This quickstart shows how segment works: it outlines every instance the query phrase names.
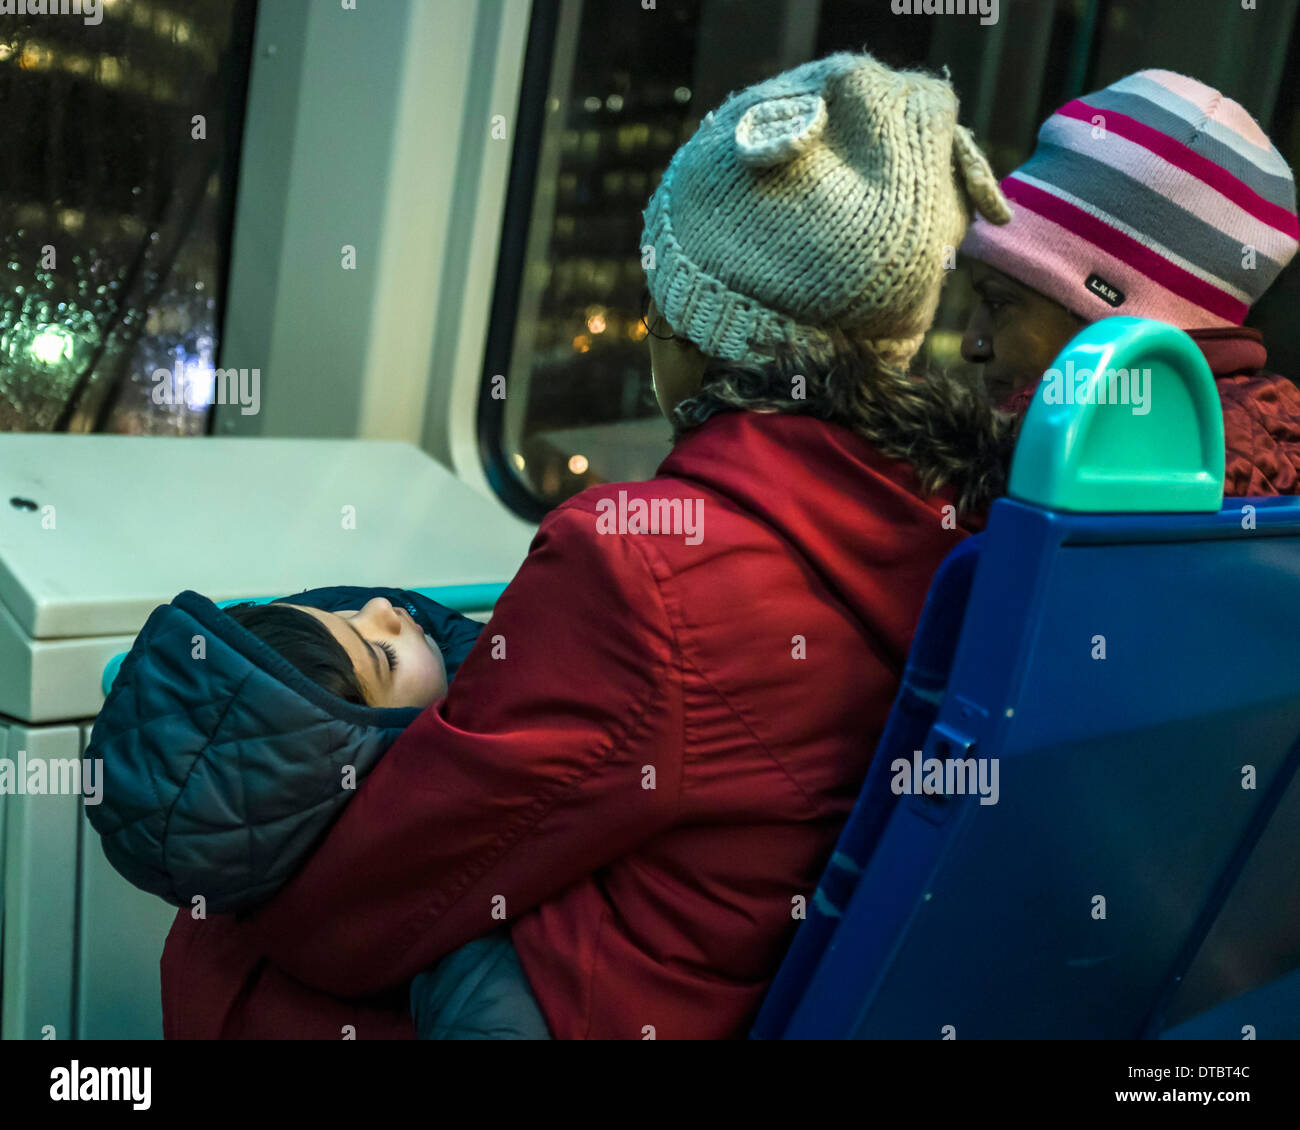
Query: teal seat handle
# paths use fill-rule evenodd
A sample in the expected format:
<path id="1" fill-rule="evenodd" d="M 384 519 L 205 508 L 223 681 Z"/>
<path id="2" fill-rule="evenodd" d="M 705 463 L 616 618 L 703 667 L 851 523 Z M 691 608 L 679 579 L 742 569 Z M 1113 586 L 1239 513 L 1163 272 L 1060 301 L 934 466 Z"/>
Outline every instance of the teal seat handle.
<path id="1" fill-rule="evenodd" d="M 1008 491 L 1013 498 L 1051 510 L 1082 513 L 1215 512 L 1222 506 L 1225 453 L 1222 407 L 1209 365 L 1196 343 L 1184 331 L 1159 321 L 1117 316 L 1089 325 L 1064 348 L 1037 388 L 1018 439 Z"/>

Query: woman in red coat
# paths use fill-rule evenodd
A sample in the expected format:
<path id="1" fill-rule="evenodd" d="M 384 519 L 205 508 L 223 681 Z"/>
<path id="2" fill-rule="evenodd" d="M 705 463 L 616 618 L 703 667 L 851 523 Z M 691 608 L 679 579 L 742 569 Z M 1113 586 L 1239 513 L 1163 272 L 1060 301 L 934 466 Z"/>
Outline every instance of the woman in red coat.
<path id="1" fill-rule="evenodd" d="M 854 801 L 891 705 L 932 573 L 1003 485 L 1008 426 L 973 392 L 939 377 L 919 381 L 906 371 L 933 318 L 945 268 L 975 206 L 994 223 L 1010 216 L 986 162 L 957 121 L 957 98 L 944 80 L 886 68 L 867 55 L 836 54 L 731 96 L 675 155 L 644 215 L 653 379 L 677 441 L 653 481 L 589 489 L 550 514 L 446 698 L 424 711 L 383 757 L 304 869 L 270 903 L 245 919 L 178 917 L 162 961 L 166 1034 L 175 1037 L 339 1036 L 344 1024 L 364 1038 L 412 1035 L 405 990 L 415 974 L 474 939 L 505 930 L 554 1038 L 732 1038 L 745 1036 Z"/>

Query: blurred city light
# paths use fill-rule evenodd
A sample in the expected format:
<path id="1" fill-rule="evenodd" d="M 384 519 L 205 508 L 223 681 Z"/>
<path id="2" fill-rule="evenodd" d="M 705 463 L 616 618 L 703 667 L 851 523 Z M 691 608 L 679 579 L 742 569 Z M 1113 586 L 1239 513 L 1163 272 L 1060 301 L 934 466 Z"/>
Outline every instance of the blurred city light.
<path id="1" fill-rule="evenodd" d="M 53 366 L 71 358 L 75 341 L 74 336 L 61 326 L 55 325 L 39 326 L 29 346 L 30 355 L 41 365 Z"/>

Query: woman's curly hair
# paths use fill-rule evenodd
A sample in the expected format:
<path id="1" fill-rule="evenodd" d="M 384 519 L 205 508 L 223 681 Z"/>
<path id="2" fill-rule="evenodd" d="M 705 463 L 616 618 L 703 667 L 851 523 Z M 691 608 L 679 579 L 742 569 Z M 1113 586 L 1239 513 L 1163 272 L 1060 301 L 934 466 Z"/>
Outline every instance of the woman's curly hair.
<path id="1" fill-rule="evenodd" d="M 1005 489 L 1019 421 L 993 407 L 981 389 L 943 372 L 914 376 L 886 342 L 862 343 L 834 328 L 824 329 L 821 343 L 797 348 L 783 342 L 772 347 L 773 361 L 734 362 L 709 359 L 700 392 L 676 405 L 672 421 L 676 437 L 724 411 L 761 410 L 811 416 L 840 424 L 868 440 L 881 454 L 909 463 L 917 472 L 922 488 L 930 494 L 951 483 L 960 513 L 982 513 Z"/>

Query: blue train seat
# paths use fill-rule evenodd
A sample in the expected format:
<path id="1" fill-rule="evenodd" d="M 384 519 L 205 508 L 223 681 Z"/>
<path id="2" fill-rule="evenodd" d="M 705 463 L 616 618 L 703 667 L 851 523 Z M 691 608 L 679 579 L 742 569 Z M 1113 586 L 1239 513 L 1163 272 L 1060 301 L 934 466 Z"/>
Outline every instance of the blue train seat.
<path id="1" fill-rule="evenodd" d="M 1221 409 L 1206 362 L 1186 334 L 1158 323 L 1116 318 L 1088 327 L 1048 371 L 1077 375 L 1077 385 L 1042 385 L 1024 423 L 1007 496 L 993 505 L 986 531 L 954 550 L 932 583 L 900 691 L 854 811 L 752 1029 L 752 1038 L 1276 1038 L 1300 1034 L 1300 499 L 1222 499 L 1224 447 Z M 1144 402 L 1123 399 L 1124 370 L 1145 373 Z"/>

